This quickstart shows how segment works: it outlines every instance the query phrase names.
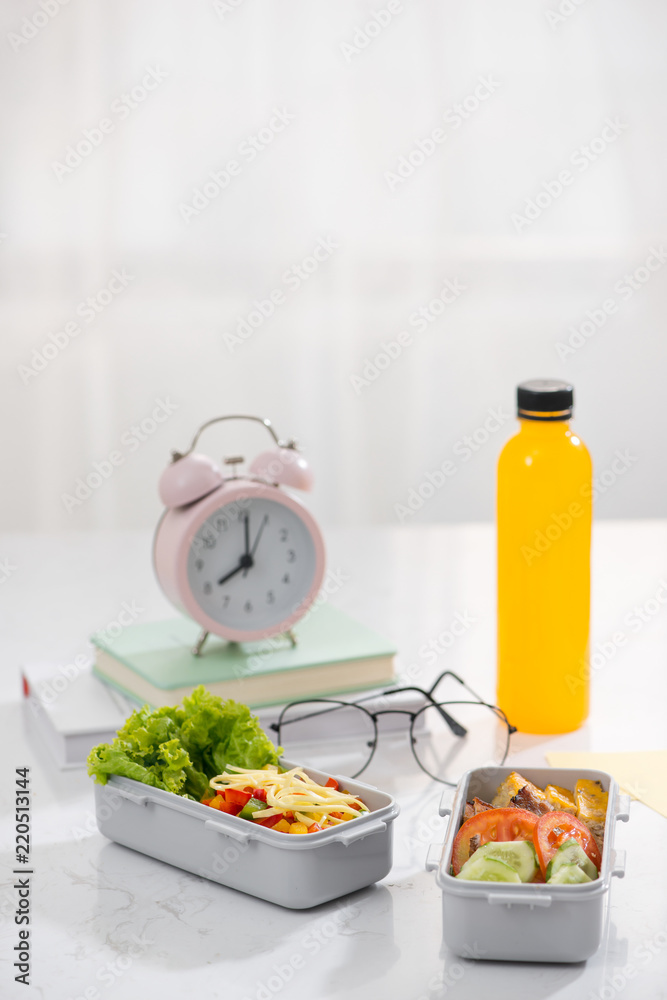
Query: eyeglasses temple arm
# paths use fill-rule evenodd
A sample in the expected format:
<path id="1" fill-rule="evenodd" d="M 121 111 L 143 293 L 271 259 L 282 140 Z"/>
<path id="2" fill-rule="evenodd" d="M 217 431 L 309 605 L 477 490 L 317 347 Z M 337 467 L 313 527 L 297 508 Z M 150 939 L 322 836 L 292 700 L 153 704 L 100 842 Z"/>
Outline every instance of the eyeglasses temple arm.
<path id="1" fill-rule="evenodd" d="M 484 702 L 484 700 L 460 677 L 452 671 L 447 670 L 440 674 L 429 690 L 428 694 L 432 695 L 435 689 L 438 685 L 445 677 L 449 676 L 453 678 L 458 682 L 480 702 Z"/>
<path id="2" fill-rule="evenodd" d="M 429 699 L 436 708 L 455 736 L 463 737 L 467 735 L 467 729 L 451 716 L 428 695 Z"/>

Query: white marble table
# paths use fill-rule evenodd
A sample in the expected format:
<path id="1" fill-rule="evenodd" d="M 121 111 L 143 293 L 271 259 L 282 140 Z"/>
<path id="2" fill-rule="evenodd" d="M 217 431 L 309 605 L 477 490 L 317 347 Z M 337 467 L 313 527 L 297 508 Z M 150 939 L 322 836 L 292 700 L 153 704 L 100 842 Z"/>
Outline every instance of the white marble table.
<path id="1" fill-rule="evenodd" d="M 0 997 L 138 999 L 143 997 L 254 1000 L 288 997 L 405 1000 L 495 997 L 532 1000 L 570 996 L 590 1000 L 656 1000 L 667 995 L 667 821 L 639 803 L 632 803 L 630 823 L 618 826 L 616 846 L 627 851 L 627 876 L 612 882 L 608 925 L 602 949 L 586 963 L 569 967 L 464 961 L 442 950 L 440 892 L 423 866 L 428 845 L 442 838 L 446 822 L 436 817 L 441 788 L 416 769 L 404 737 L 386 735 L 364 779 L 395 794 L 403 812 L 395 823 L 394 869 L 382 883 L 312 911 L 287 911 L 188 874 L 105 840 L 94 827 L 92 782 L 83 771 L 59 772 L 26 737 L 19 709 L 18 663 L 43 658 L 66 660 L 86 650 L 85 635 L 115 619 L 124 602 L 134 602 L 142 621 L 170 613 L 151 576 L 149 533 L 103 532 L 68 536 L 5 536 L 0 539 L 0 557 L 14 567 L 0 586 L 3 650 L 0 680 L 0 731 L 2 735 L 2 853 Z M 494 539 L 491 526 L 473 526 L 329 531 L 329 563 L 347 578 L 332 600 L 394 638 L 400 650 L 399 667 L 421 685 L 445 666 L 462 673 L 488 697 L 494 696 Z M 667 580 L 667 522 L 597 523 L 594 544 L 594 645 L 624 630 L 629 639 L 593 671 L 591 718 L 579 732 L 559 738 L 517 737 L 511 762 L 543 765 L 545 749 L 623 750 L 664 748 L 667 689 L 667 604 L 660 603 L 661 580 Z M 31 767 L 33 806 L 32 986 L 15 986 L 10 966 L 17 933 L 11 863 L 13 828 L 9 814 L 14 767 Z M 458 614 L 474 619 L 434 666 L 427 666 L 419 647 L 446 630 Z"/>

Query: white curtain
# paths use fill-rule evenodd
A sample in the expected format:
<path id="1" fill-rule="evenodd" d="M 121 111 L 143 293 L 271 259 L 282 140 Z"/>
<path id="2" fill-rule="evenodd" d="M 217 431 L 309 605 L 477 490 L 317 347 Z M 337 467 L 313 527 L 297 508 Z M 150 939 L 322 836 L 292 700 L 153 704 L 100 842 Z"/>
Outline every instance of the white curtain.
<path id="1" fill-rule="evenodd" d="M 2 9 L 2 182 L 1 186 L 3 522 L 9 528 L 46 529 L 150 525 L 160 513 L 155 483 L 171 449 L 187 444 L 199 423 L 217 414 L 239 412 L 270 416 L 281 436 L 299 439 L 317 475 L 311 506 L 325 523 L 473 520 L 492 517 L 496 454 L 513 427 L 514 386 L 522 377 L 561 376 L 575 383 L 578 427 L 602 474 L 621 451 L 627 466 L 601 489 L 597 509 L 600 516 L 664 516 L 667 481 L 662 403 L 667 344 L 664 331 L 666 207 L 664 5 L 656 0 L 506 0 L 355 2 L 351 0 L 113 0 L 5 0 Z M 237 451 L 250 457 L 266 444 L 258 431 L 224 429 L 201 441 L 217 457 Z M 400 514 L 410 496 L 450 460 L 455 470 L 418 510 Z"/>

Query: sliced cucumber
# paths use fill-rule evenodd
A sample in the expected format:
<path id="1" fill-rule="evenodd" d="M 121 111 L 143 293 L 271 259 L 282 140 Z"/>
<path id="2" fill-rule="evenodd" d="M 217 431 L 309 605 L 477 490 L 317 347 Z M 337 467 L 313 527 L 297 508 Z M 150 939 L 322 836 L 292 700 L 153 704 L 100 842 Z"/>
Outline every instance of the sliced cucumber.
<path id="1" fill-rule="evenodd" d="M 531 882 L 538 870 L 536 851 L 531 841 L 509 841 L 507 842 L 489 842 L 478 849 L 469 860 L 471 861 L 475 858 L 492 858 L 503 862 L 511 867 L 518 873 L 521 882 Z"/>
<path id="2" fill-rule="evenodd" d="M 516 870 L 502 860 L 488 857 L 477 857 L 479 850 L 464 865 L 456 877 L 460 879 L 485 881 L 492 882 L 520 883 L 521 880 Z"/>
<path id="3" fill-rule="evenodd" d="M 546 882 L 553 881 L 553 877 L 561 867 L 569 865 L 577 865 L 587 875 L 589 880 L 595 880 L 598 874 L 596 866 L 589 858 L 579 843 L 576 839 L 569 839 L 562 844 L 548 864 L 546 872 Z"/>
<path id="4" fill-rule="evenodd" d="M 578 864 L 563 864 L 547 880 L 548 884 L 579 884 L 592 882 L 592 880 Z"/>

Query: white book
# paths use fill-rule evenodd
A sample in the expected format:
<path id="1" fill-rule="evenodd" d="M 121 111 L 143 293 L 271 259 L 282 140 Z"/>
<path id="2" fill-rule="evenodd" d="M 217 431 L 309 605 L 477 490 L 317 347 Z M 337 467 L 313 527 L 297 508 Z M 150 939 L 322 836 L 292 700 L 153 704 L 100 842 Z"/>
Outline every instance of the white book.
<path id="1" fill-rule="evenodd" d="M 24 717 L 29 734 L 45 746 L 57 767 L 65 769 L 85 766 L 88 754 L 93 747 L 102 742 L 110 742 L 136 706 L 121 693 L 104 684 L 92 674 L 92 660 L 76 667 L 70 664 L 66 667 L 52 662 L 40 662 L 25 664 L 21 668 Z"/>

